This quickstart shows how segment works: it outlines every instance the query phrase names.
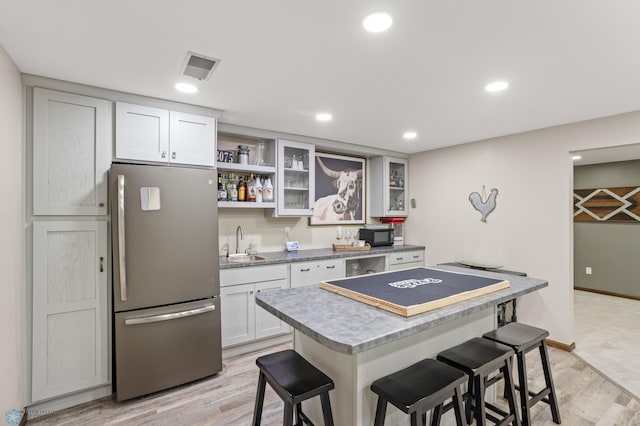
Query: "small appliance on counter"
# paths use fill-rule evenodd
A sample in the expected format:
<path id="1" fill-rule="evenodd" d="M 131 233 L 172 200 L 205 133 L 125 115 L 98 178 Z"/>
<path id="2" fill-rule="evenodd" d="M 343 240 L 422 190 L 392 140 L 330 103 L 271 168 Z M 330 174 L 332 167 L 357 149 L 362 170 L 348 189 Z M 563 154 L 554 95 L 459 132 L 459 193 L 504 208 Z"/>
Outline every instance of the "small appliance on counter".
<path id="1" fill-rule="evenodd" d="M 381 218 L 380 221 L 385 224 L 387 224 L 394 229 L 393 244 L 395 246 L 401 246 L 404 244 L 403 231 L 403 224 L 406 218 L 402 217 L 390 217 L 386 218 Z"/>
<path id="2" fill-rule="evenodd" d="M 359 239 L 364 241 L 372 247 L 383 246 L 391 246 L 394 242 L 394 230 L 392 226 L 388 224 L 367 224 L 364 228 L 360 228 L 359 233 Z"/>

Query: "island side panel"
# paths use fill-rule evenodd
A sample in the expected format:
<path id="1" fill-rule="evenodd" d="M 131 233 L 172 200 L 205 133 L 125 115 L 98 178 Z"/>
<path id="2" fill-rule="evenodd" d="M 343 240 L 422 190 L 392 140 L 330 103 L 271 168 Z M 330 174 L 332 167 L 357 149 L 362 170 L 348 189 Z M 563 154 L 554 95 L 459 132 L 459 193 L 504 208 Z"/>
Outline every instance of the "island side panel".
<path id="1" fill-rule="evenodd" d="M 416 334 L 354 355 L 343 354 L 329 349 L 299 332 L 295 331 L 294 342 L 295 350 L 327 374 L 334 380 L 336 388 L 330 392 L 335 426 L 372 425 L 374 420 L 377 397 L 369 388 L 374 380 L 399 370 L 425 358 L 435 358 L 439 352 L 494 329 L 496 325 L 495 306 L 483 310 Z M 408 425 L 408 416 L 389 404 L 385 425 Z M 315 424 L 323 424 L 319 399 L 315 398 L 304 405 L 304 409 Z M 452 411 L 443 416 L 443 426 L 456 424 Z M 487 398 L 491 401 L 494 397 L 493 388 L 487 392 Z"/>
<path id="2" fill-rule="evenodd" d="M 335 426 L 346 425 L 359 425 L 357 418 L 358 396 L 356 392 L 356 386 L 357 359 L 356 355 L 350 355 L 337 352 L 326 347 L 297 330 L 294 330 L 294 350 L 326 374 L 335 382 L 335 388 L 329 392 Z M 323 425 L 320 398 L 313 398 L 303 402 L 303 410 L 314 424 Z"/>

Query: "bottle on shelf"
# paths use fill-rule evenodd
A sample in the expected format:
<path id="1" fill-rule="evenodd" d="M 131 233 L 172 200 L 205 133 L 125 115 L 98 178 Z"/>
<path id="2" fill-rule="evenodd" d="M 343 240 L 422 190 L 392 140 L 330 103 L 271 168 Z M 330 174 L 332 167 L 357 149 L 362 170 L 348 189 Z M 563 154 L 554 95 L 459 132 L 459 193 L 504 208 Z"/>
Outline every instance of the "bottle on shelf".
<path id="1" fill-rule="evenodd" d="M 272 185 L 270 177 L 267 177 L 266 181 L 263 187 L 263 201 L 266 202 L 272 202 L 274 197 L 273 190 L 273 185 Z"/>
<path id="2" fill-rule="evenodd" d="M 238 194 L 237 199 L 237 201 L 242 202 L 246 201 L 246 188 L 247 190 L 246 184 L 240 176 L 239 181 L 237 187 Z"/>
<path id="3" fill-rule="evenodd" d="M 246 201 L 251 202 L 255 202 L 256 200 L 256 180 L 253 173 L 251 173 L 248 181 L 247 184 Z"/>
<path id="4" fill-rule="evenodd" d="M 218 174 L 218 201 L 226 201 L 227 197 L 227 194 L 226 190 L 225 185 L 223 182 L 223 178 L 221 174 Z"/>
<path id="5" fill-rule="evenodd" d="M 263 185 L 262 185 L 260 177 L 258 176 L 255 181 L 255 201 L 260 203 L 263 202 Z"/>
<path id="6" fill-rule="evenodd" d="M 231 173 L 230 177 L 227 183 L 227 201 L 238 201 L 238 191 L 237 184 L 234 173 Z"/>

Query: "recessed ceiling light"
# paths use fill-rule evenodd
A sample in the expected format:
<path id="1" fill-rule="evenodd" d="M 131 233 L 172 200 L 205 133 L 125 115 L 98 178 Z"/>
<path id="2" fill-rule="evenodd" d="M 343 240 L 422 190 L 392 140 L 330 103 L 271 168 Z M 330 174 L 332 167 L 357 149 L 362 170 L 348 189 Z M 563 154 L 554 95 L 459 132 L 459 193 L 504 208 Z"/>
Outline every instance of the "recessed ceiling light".
<path id="1" fill-rule="evenodd" d="M 417 137 L 417 133 L 413 131 L 408 131 L 403 134 L 403 138 L 406 139 L 414 139 Z"/>
<path id="2" fill-rule="evenodd" d="M 332 120 L 332 115 L 328 113 L 320 113 L 316 115 L 316 119 L 319 121 L 323 121 L 324 122 Z"/>
<path id="3" fill-rule="evenodd" d="M 392 19 L 390 15 L 384 12 L 376 12 L 366 16 L 363 21 L 362 24 L 366 31 L 377 33 L 385 31 L 391 27 L 392 23 Z"/>
<path id="4" fill-rule="evenodd" d="M 497 92 L 502 91 L 508 88 L 509 87 L 509 83 L 505 81 L 497 81 L 486 85 L 484 89 L 488 92 Z"/>
<path id="5" fill-rule="evenodd" d="M 579 155 L 573 155 L 572 158 L 572 160 L 577 161 L 575 160 L 580 160 L 582 157 Z"/>
<path id="6" fill-rule="evenodd" d="M 185 83 L 177 83 L 176 85 L 175 83 L 175 88 L 179 91 L 183 92 L 184 93 L 194 93 L 198 91 L 197 87 L 191 84 Z"/>

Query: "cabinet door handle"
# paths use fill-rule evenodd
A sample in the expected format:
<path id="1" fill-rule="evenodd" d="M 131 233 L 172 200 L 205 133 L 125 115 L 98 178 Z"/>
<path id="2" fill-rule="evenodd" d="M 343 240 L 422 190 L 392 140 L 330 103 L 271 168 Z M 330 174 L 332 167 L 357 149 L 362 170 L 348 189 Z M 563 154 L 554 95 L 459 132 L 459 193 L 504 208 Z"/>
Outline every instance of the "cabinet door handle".
<path id="1" fill-rule="evenodd" d="M 100 257 L 99 260 L 99 270 L 100 272 L 104 272 L 104 257 Z"/>
<path id="2" fill-rule="evenodd" d="M 307 269 L 300 269 L 300 272 L 306 272 L 310 271 L 310 268 L 305 268 Z"/>
<path id="3" fill-rule="evenodd" d="M 403 257 L 398 257 L 395 259 L 399 261 L 403 260 Z"/>
<path id="4" fill-rule="evenodd" d="M 174 159 L 176 159 L 176 152 L 172 152 L 171 158 Z"/>
<path id="5" fill-rule="evenodd" d="M 101 202 L 97 205 L 99 205 L 99 207 L 104 207 L 105 203 Z"/>
<path id="6" fill-rule="evenodd" d="M 421 256 L 417 255 L 414 255 L 413 258 L 415 259 L 417 259 Z"/>
<path id="7" fill-rule="evenodd" d="M 255 292 L 252 290 L 248 293 L 251 295 Z"/>
<path id="8" fill-rule="evenodd" d="M 161 154 L 161 158 L 166 158 L 167 153 L 166 151 L 162 151 Z"/>
<path id="9" fill-rule="evenodd" d="M 330 266 L 326 266 L 326 269 L 335 269 L 336 266 L 334 265 Z"/>

